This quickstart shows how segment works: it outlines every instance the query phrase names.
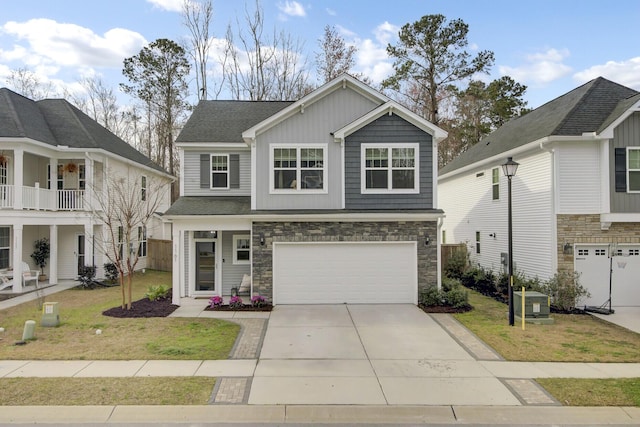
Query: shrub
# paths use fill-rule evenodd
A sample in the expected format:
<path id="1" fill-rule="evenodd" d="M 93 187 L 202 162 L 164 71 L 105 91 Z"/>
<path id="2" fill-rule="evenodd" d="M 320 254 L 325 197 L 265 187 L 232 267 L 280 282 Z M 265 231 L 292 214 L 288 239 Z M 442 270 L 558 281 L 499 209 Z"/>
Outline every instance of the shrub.
<path id="1" fill-rule="evenodd" d="M 468 253 L 464 250 L 455 250 L 450 257 L 444 267 L 444 272 L 447 277 L 451 278 L 460 279 L 463 275 L 467 268 L 468 264 Z"/>
<path id="2" fill-rule="evenodd" d="M 444 277 L 442 280 L 442 290 L 446 292 L 447 292 L 454 288 L 461 286 L 461 281 L 458 279 L 448 277 Z"/>
<path id="3" fill-rule="evenodd" d="M 442 288 L 438 289 L 434 286 L 427 289 L 420 294 L 420 305 L 427 306 L 446 306 L 456 308 L 462 308 L 469 307 L 468 296 L 468 292 L 461 286 L 460 281 L 453 279 L 445 279 L 442 284 Z"/>
<path id="4" fill-rule="evenodd" d="M 450 306 L 456 308 L 463 308 L 469 306 L 468 297 L 468 292 L 461 286 L 457 286 L 444 293 L 445 305 Z"/>
<path id="5" fill-rule="evenodd" d="M 171 289 L 170 287 L 166 287 L 162 285 L 157 286 L 150 286 L 144 296 L 151 301 L 157 301 L 161 299 L 167 298 Z"/>
<path id="6" fill-rule="evenodd" d="M 95 284 L 94 282 L 94 278 L 96 274 L 96 266 L 79 266 L 79 280 L 82 288 L 93 288 Z"/>
<path id="7" fill-rule="evenodd" d="M 229 301 L 229 307 L 233 309 L 239 309 L 243 307 L 244 305 L 242 299 L 238 296 L 232 296 Z"/>
<path id="8" fill-rule="evenodd" d="M 574 271 L 558 271 L 547 283 L 545 287 L 545 291 L 551 298 L 552 305 L 558 309 L 564 311 L 570 311 L 578 306 L 579 301 L 583 298 L 591 296 L 588 290 L 579 283 L 579 273 Z"/>
<path id="9" fill-rule="evenodd" d="M 251 298 L 251 305 L 254 307 L 258 308 L 263 307 L 267 305 L 266 299 L 262 296 L 258 295 L 256 295 Z"/>
<path id="10" fill-rule="evenodd" d="M 217 309 L 221 307 L 223 304 L 223 298 L 220 296 L 214 296 L 209 299 L 209 307 L 213 309 Z"/>
<path id="11" fill-rule="evenodd" d="M 102 266 L 104 267 L 105 277 L 109 283 L 113 284 L 114 283 L 118 280 L 119 274 L 116 265 L 113 263 L 106 263 Z"/>
<path id="12" fill-rule="evenodd" d="M 433 286 L 428 288 L 420 293 L 419 304 L 425 306 L 440 306 L 444 304 L 444 299 L 442 293 L 443 292 L 436 287 L 437 286 Z"/>
<path id="13" fill-rule="evenodd" d="M 484 295 L 493 297 L 497 291 L 496 284 L 496 275 L 490 270 L 479 266 L 468 270 L 462 275 L 461 281 L 464 286 L 475 290 Z"/>

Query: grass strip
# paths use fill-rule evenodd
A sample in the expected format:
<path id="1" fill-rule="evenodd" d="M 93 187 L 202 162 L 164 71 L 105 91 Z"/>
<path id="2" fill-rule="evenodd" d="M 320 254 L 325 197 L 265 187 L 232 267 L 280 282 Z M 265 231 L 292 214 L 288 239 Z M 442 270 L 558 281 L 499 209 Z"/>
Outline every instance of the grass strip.
<path id="1" fill-rule="evenodd" d="M 215 384 L 215 378 L 207 377 L 135 377 L 132 378 L 0 378 L 0 406 L 15 406 L 44 405 L 48 406 L 61 405 L 207 405 Z"/>
<path id="2" fill-rule="evenodd" d="M 555 321 L 552 325 L 537 325 L 527 323 L 524 332 L 519 323 L 513 327 L 508 326 L 507 305 L 470 290 L 469 301 L 475 310 L 454 315 L 458 320 L 485 342 L 493 348 L 507 360 L 514 361 L 595 362 L 640 362 L 640 335 L 621 327 L 589 315 L 571 314 L 551 314 Z"/>
<path id="3" fill-rule="evenodd" d="M 535 380 L 562 404 L 568 406 L 640 406 L 640 381 L 636 378 L 612 379 L 590 379 L 547 378 Z"/>

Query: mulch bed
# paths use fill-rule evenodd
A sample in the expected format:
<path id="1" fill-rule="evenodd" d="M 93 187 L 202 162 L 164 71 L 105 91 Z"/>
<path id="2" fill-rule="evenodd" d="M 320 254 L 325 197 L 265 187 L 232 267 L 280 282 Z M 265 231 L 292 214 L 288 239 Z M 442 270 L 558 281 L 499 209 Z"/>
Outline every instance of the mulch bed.
<path id="1" fill-rule="evenodd" d="M 147 298 L 144 298 L 132 303 L 132 308 L 129 310 L 119 307 L 115 307 L 107 310 L 102 313 L 102 315 L 119 318 L 139 318 L 162 317 L 166 317 L 175 311 L 179 306 L 172 303 L 170 298 L 166 298 L 152 301 Z"/>
<path id="2" fill-rule="evenodd" d="M 456 308 L 449 306 L 429 306 L 419 305 L 420 309 L 427 313 L 462 313 L 470 311 L 474 308 L 470 305 L 465 307 Z"/>
<path id="3" fill-rule="evenodd" d="M 271 304 L 261 307 L 254 307 L 250 305 L 244 305 L 240 308 L 232 308 L 227 305 L 223 305 L 218 308 L 212 308 L 208 305 L 205 309 L 205 311 L 243 311 L 264 312 L 268 312 L 272 311 L 273 307 Z"/>

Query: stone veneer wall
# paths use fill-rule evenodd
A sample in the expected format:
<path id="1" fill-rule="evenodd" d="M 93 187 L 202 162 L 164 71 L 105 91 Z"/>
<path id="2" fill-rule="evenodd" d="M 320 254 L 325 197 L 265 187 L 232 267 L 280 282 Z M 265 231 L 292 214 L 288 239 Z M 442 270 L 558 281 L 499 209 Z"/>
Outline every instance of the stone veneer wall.
<path id="1" fill-rule="evenodd" d="M 273 274 L 272 270 L 273 262 L 272 258 L 273 242 L 374 242 L 397 241 L 417 241 L 418 279 L 418 293 L 432 286 L 437 286 L 437 221 L 407 222 L 254 222 L 252 249 L 253 269 L 252 273 L 254 290 L 272 301 L 273 294 Z M 260 245 L 260 233 L 264 234 L 265 246 Z M 425 245 L 426 235 L 430 238 L 430 245 Z"/>
<path id="2" fill-rule="evenodd" d="M 640 223 L 612 223 L 608 230 L 601 230 L 600 214 L 592 214 L 590 215 L 557 215 L 557 238 L 558 270 L 565 270 L 570 271 L 574 270 L 574 254 L 564 254 L 563 247 L 565 243 L 573 244 L 578 243 L 603 244 L 614 243 L 640 243 Z"/>

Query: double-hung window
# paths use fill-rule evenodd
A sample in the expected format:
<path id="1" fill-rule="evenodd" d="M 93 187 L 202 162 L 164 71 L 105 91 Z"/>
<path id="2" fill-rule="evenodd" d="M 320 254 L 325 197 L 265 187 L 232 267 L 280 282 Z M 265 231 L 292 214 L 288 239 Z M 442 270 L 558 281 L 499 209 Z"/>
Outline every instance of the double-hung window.
<path id="1" fill-rule="evenodd" d="M 419 193 L 419 144 L 362 144 L 362 193 Z"/>
<path id="2" fill-rule="evenodd" d="M 145 176 L 141 176 L 141 199 L 142 201 L 146 201 L 147 199 L 147 177 Z"/>
<path id="3" fill-rule="evenodd" d="M 327 151 L 326 146 L 273 146 L 271 151 L 272 179 L 272 183 L 271 187 L 273 191 L 310 191 L 325 190 L 326 162 L 326 157 Z"/>
<path id="4" fill-rule="evenodd" d="M 147 255 L 147 231 L 146 226 L 139 226 L 138 229 L 138 256 L 141 257 L 146 257 Z"/>
<path id="5" fill-rule="evenodd" d="M 627 176 L 628 188 L 628 192 L 640 192 L 640 147 L 629 147 L 627 153 L 627 170 L 628 178 Z"/>
<path id="6" fill-rule="evenodd" d="M 499 181 L 500 173 L 498 168 L 494 168 L 493 170 L 492 168 L 492 200 L 499 200 Z"/>
<path id="7" fill-rule="evenodd" d="M 250 235 L 233 235 L 233 264 L 248 264 L 250 260 Z"/>
<path id="8" fill-rule="evenodd" d="M 229 189 L 229 155 L 212 154 L 210 163 L 211 167 L 211 189 Z"/>

